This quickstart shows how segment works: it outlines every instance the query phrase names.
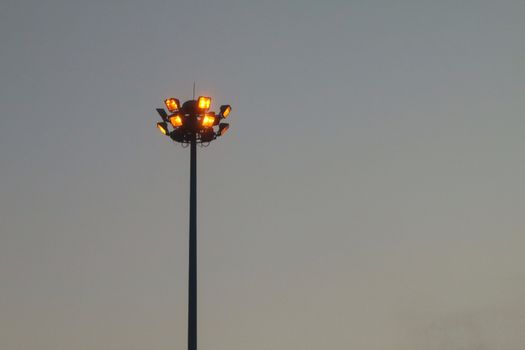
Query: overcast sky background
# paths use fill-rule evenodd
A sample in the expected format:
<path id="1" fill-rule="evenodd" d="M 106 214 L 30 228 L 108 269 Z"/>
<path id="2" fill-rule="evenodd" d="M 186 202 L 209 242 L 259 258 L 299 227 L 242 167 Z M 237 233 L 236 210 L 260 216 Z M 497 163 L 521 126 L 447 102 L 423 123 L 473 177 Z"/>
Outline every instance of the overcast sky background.
<path id="1" fill-rule="evenodd" d="M 523 349 L 525 344 L 525 4 L 524 0 L 220 1 L 2 1 L 0 7 L 0 345 L 1 349 L 84 350 L 184 349 L 186 345 L 189 152 L 158 134 L 156 109 L 165 97 L 191 98 L 192 84 L 197 81 L 197 93 L 213 96 L 213 107 L 227 102 L 233 106 L 228 135 L 199 151 L 199 348 L 216 350 L 337 349 L 390 350 Z"/>

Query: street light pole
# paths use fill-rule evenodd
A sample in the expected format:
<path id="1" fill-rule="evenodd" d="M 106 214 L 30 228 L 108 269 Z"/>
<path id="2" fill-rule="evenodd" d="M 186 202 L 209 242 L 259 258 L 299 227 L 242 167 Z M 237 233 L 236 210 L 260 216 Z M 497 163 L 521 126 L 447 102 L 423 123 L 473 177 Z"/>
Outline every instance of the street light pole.
<path id="1" fill-rule="evenodd" d="M 196 141 L 194 138 L 190 143 L 190 211 L 189 234 L 189 265 L 188 314 L 188 350 L 197 350 L 197 166 Z"/>
<path id="2" fill-rule="evenodd" d="M 188 287 L 188 350 L 197 350 L 197 148 L 197 143 L 206 144 L 225 134 L 229 127 L 228 123 L 220 123 L 223 119 L 227 118 L 231 111 L 231 105 L 221 105 L 219 114 L 208 111 L 211 105 L 211 97 L 200 96 L 198 100 L 188 100 L 181 106 L 179 100 L 174 98 L 169 98 L 164 101 L 167 108 L 171 115 L 167 114 L 164 109 L 156 109 L 163 121 L 157 123 L 157 127 L 163 135 L 169 136 L 173 141 L 190 146 L 190 192 L 189 243 L 189 264 Z M 172 131 L 168 127 L 168 123 L 172 125 Z M 217 131 L 213 128 L 218 125 Z"/>

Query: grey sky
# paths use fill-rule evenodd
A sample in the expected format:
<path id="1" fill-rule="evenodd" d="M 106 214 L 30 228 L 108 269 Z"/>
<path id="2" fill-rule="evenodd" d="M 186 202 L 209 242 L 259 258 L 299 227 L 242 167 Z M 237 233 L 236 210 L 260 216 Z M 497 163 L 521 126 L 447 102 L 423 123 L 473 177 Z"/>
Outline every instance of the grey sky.
<path id="1" fill-rule="evenodd" d="M 522 350 L 525 343 L 525 136 L 525 2 L 520 0 L 394 1 L 4 1 L 0 3 L 0 348 L 5 349 L 128 349 L 185 349 L 186 343 L 187 230 L 189 151 L 170 143 L 157 132 L 155 110 L 167 96 L 189 99 L 194 79 L 199 93 L 212 96 L 214 105 L 232 103 L 231 130 L 209 148 L 199 149 L 199 348 L 203 349 L 361 349 L 365 350 L 476 349 Z"/>

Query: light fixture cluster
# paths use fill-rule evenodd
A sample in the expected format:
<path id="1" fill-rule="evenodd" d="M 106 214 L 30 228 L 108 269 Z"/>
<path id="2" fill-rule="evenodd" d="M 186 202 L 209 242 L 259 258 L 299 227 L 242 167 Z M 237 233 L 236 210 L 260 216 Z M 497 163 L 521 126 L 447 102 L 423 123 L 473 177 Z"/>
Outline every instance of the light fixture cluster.
<path id="1" fill-rule="evenodd" d="M 196 100 L 190 100 L 181 105 L 179 100 L 175 98 L 169 98 L 164 101 L 169 114 L 162 108 L 158 108 L 157 111 L 163 122 L 158 122 L 157 127 L 162 134 L 170 137 L 173 141 L 181 143 L 188 143 L 194 140 L 199 143 L 207 143 L 212 141 L 218 137 L 224 135 L 229 128 L 229 124 L 220 122 L 227 118 L 231 111 L 231 105 L 222 105 L 218 114 L 209 110 L 211 106 L 211 97 L 201 96 Z"/>

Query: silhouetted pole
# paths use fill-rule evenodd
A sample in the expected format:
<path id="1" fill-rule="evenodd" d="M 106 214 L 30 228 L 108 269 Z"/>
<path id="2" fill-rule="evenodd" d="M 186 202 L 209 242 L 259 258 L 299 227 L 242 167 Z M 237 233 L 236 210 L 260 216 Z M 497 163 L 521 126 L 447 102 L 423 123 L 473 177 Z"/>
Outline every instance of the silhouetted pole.
<path id="1" fill-rule="evenodd" d="M 189 239 L 188 310 L 188 350 L 197 350 L 197 160 L 196 149 L 197 143 L 206 145 L 219 137 L 224 135 L 229 128 L 229 124 L 220 122 L 227 118 L 231 111 L 231 105 L 221 105 L 219 113 L 209 111 L 211 104 L 211 97 L 201 96 L 196 100 L 192 99 L 181 105 L 179 100 L 175 98 L 169 98 L 163 101 L 171 114 L 169 116 L 163 108 L 155 109 L 163 120 L 155 125 L 163 135 L 168 136 L 175 142 L 185 145 L 190 144 L 190 206 Z M 168 122 L 172 127 L 168 127 Z"/>
<path id="2" fill-rule="evenodd" d="M 190 211 L 189 234 L 189 285 L 188 296 L 189 300 L 188 307 L 188 350 L 197 350 L 197 169 L 196 146 L 195 136 L 191 141 L 190 145 L 191 149 L 190 159 Z"/>

